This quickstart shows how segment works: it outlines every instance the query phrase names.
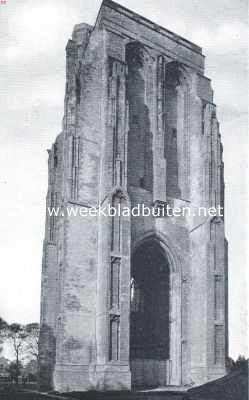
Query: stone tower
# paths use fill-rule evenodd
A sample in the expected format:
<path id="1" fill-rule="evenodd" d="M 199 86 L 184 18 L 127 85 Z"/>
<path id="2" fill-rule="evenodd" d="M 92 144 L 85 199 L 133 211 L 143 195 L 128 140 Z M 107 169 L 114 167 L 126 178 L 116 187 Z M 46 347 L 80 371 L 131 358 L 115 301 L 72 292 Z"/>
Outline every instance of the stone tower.
<path id="1" fill-rule="evenodd" d="M 224 218 L 196 214 L 197 207 L 224 207 L 224 191 L 222 146 L 210 80 L 204 76 L 204 57 L 200 47 L 109 0 L 104 0 L 101 7 L 94 27 L 84 24 L 76 25 L 66 48 L 66 87 L 63 129 L 50 150 L 48 163 L 49 173 L 47 207 L 60 207 L 59 216 L 50 216 L 47 210 L 42 275 L 40 353 L 40 379 L 43 386 L 52 387 L 59 391 L 84 390 L 121 390 L 133 387 L 197 385 L 224 375 L 228 344 L 227 307 L 227 244 L 224 234 Z M 188 207 L 192 213 L 179 216 L 141 216 L 68 215 L 68 208 L 89 208 L 110 205 L 115 208 L 132 207 L 139 204 L 160 209 L 169 204 L 170 209 Z"/>

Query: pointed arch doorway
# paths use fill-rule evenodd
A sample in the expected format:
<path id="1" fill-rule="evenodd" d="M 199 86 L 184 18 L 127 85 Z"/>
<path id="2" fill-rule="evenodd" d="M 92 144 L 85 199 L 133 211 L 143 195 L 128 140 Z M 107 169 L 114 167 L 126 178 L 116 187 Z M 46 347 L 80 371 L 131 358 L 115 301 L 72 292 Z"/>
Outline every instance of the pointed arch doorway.
<path id="1" fill-rule="evenodd" d="M 130 358 L 132 382 L 132 387 L 151 387 L 164 386 L 169 384 L 170 365 L 170 270 L 169 261 L 163 249 L 156 240 L 149 240 L 139 246 L 135 251 L 132 258 L 131 275 L 131 303 L 130 326 Z"/>

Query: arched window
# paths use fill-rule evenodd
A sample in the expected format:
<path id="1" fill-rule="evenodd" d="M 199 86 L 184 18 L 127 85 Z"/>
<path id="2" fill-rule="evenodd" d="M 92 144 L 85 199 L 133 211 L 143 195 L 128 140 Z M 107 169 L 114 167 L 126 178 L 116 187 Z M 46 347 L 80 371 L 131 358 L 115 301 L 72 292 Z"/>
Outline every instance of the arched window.
<path id="1" fill-rule="evenodd" d="M 136 312 L 134 313 L 143 312 L 144 310 L 144 295 L 143 293 L 139 287 L 138 283 L 136 282 L 134 278 L 132 278 L 131 281 L 131 312 Z"/>

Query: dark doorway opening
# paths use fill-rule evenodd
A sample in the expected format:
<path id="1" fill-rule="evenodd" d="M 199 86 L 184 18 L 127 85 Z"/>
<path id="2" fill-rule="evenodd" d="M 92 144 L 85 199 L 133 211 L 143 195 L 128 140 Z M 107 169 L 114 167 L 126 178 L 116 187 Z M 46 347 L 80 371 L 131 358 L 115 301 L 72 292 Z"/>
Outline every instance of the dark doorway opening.
<path id="1" fill-rule="evenodd" d="M 151 387 L 155 386 L 166 385 L 167 381 L 169 353 L 169 265 L 162 248 L 156 241 L 151 241 L 141 246 L 136 250 L 132 260 L 131 281 L 131 307 L 130 330 L 130 352 L 132 379 L 133 386 L 138 387 Z"/>

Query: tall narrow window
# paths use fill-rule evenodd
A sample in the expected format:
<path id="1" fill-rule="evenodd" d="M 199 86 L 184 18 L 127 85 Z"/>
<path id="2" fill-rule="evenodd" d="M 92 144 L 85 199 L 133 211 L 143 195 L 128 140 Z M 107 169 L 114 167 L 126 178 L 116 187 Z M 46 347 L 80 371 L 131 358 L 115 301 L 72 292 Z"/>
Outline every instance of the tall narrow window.
<path id="1" fill-rule="evenodd" d="M 111 308 L 119 308 L 120 298 L 120 260 L 121 259 L 117 258 L 113 260 L 111 264 L 111 282 L 110 295 L 111 299 L 110 304 L 111 302 Z"/>
<path id="2" fill-rule="evenodd" d="M 215 340 L 214 344 L 215 344 L 214 354 L 215 360 L 215 364 L 223 364 L 224 360 L 224 337 L 223 330 L 224 330 L 222 325 L 216 325 L 215 328 Z"/>
<path id="3" fill-rule="evenodd" d="M 80 75 L 79 71 L 76 75 L 75 79 L 76 89 L 76 103 L 79 104 L 80 104 L 81 98 L 81 82 Z"/>
<path id="4" fill-rule="evenodd" d="M 115 169 L 115 162 L 117 146 L 117 130 L 116 122 L 117 106 L 115 94 L 112 95 L 111 104 L 112 123 L 113 137 L 113 169 Z"/>
<path id="5" fill-rule="evenodd" d="M 74 136 L 72 138 L 72 180 L 71 195 L 74 200 L 76 200 L 78 197 L 78 182 L 79 162 L 79 138 Z"/>
<path id="6" fill-rule="evenodd" d="M 222 276 L 218 275 L 216 275 L 215 278 L 215 284 L 214 293 L 215 297 L 214 300 L 215 316 L 215 320 L 221 321 L 223 318 L 222 299 Z"/>
<path id="7" fill-rule="evenodd" d="M 115 184 L 119 186 L 123 185 L 122 184 L 122 160 L 120 158 L 120 154 L 117 154 L 117 157 L 115 161 Z"/>
<path id="8" fill-rule="evenodd" d="M 120 120 L 121 116 L 120 111 L 120 90 L 121 82 L 119 74 L 120 72 L 120 66 L 118 62 L 113 59 L 109 58 L 109 89 L 108 87 L 111 110 L 110 108 L 111 116 L 111 121 L 110 119 L 112 130 L 113 138 L 113 185 L 120 185 L 119 179 L 121 175 L 116 171 L 117 167 L 117 163 L 116 160 L 119 159 L 119 140 Z"/>
<path id="9" fill-rule="evenodd" d="M 205 114 L 206 106 L 206 102 L 203 101 L 202 104 L 202 112 L 201 116 L 202 120 L 202 134 L 206 133 L 205 132 Z"/>
<path id="10" fill-rule="evenodd" d="M 54 146 L 54 168 L 57 168 L 58 164 L 58 148 L 56 144 Z"/>
<path id="11" fill-rule="evenodd" d="M 50 241 L 54 241 L 55 239 L 55 217 L 54 213 L 48 218 L 50 218 L 49 231 L 49 239 Z M 52 210 L 56 207 L 57 201 L 57 195 L 55 192 L 51 192 L 50 197 L 50 210 Z"/>
<path id="12" fill-rule="evenodd" d="M 143 312 L 144 310 L 144 296 L 142 292 L 134 278 L 132 278 L 131 283 L 131 312 Z"/>
<path id="13" fill-rule="evenodd" d="M 119 105 L 120 87 L 120 78 L 121 77 L 117 76 L 116 88 L 116 92 L 115 101 L 116 102 L 115 107 L 115 124 L 114 139 L 113 137 L 114 143 L 114 159 L 117 157 L 119 145 L 119 136 L 118 138 L 119 130 L 119 117 L 120 119 L 119 112 Z"/>
<path id="14" fill-rule="evenodd" d="M 118 361 L 120 357 L 119 347 L 120 335 L 120 317 L 118 316 L 112 316 L 110 323 L 110 352 L 109 357 L 110 361 Z"/>
<path id="15" fill-rule="evenodd" d="M 115 253 L 120 253 L 121 249 L 121 210 L 122 200 L 121 195 L 119 192 L 114 198 L 112 204 L 113 208 L 116 210 L 115 214 L 112 218 L 112 251 L 117 252 Z"/>

